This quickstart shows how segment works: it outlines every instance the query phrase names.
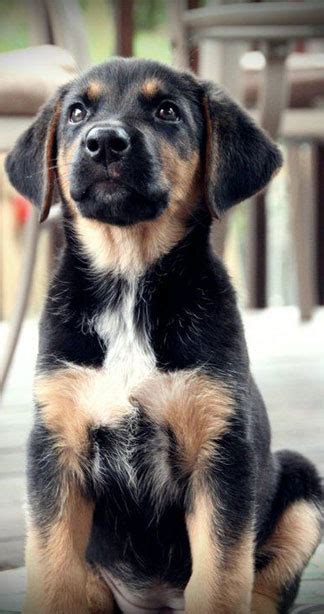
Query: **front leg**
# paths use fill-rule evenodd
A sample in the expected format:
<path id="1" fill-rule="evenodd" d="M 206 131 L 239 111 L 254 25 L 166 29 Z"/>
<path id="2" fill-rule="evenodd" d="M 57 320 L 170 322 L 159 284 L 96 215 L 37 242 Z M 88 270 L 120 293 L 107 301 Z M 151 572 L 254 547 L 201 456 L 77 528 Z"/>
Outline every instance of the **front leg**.
<path id="1" fill-rule="evenodd" d="M 191 551 L 192 565 L 192 574 L 185 592 L 186 614 L 232 614 L 249 612 L 253 582 L 253 536 L 254 482 L 253 457 L 244 434 L 244 419 L 240 415 L 238 404 L 228 385 L 204 373 L 189 370 L 157 375 L 145 383 L 141 390 L 136 391 L 136 399 L 154 421 L 158 422 L 170 434 L 172 443 L 172 465 L 176 470 L 181 484 L 186 483 L 186 521 Z"/>
<path id="2" fill-rule="evenodd" d="M 35 394 L 37 405 L 36 420 L 29 442 L 28 477 L 29 516 L 26 554 L 27 574 L 27 596 L 24 610 L 25 614 L 86 614 L 90 611 L 87 599 L 88 570 L 86 564 L 86 550 L 91 530 L 94 504 L 92 496 L 90 473 L 90 442 L 89 433 L 95 419 L 89 410 L 86 397 L 96 376 L 95 370 L 72 367 L 37 377 Z M 108 595 L 106 612 L 112 611 L 112 596 Z"/>
<path id="3" fill-rule="evenodd" d="M 86 589 L 87 573 L 85 562 L 85 552 L 89 537 L 92 519 L 93 508 L 91 502 L 82 495 L 78 486 L 72 484 L 64 490 L 60 490 L 59 496 L 61 500 L 60 505 L 61 509 L 50 518 L 45 521 L 38 522 L 32 510 L 29 518 L 26 552 L 27 578 L 27 594 L 24 610 L 24 614 L 33 614 L 37 613 L 46 614 L 88 614 Z"/>
<path id="4" fill-rule="evenodd" d="M 250 611 L 251 597 L 253 581 L 253 543 L 252 532 L 247 529 L 230 544 L 226 544 L 226 537 L 219 529 L 224 523 L 219 517 L 221 513 L 221 507 L 204 486 L 197 488 L 193 499 L 191 511 L 187 515 L 187 527 L 190 544 L 192 560 L 192 574 L 185 591 L 186 614 L 196 614 L 200 612 L 207 614 L 246 614 Z"/>

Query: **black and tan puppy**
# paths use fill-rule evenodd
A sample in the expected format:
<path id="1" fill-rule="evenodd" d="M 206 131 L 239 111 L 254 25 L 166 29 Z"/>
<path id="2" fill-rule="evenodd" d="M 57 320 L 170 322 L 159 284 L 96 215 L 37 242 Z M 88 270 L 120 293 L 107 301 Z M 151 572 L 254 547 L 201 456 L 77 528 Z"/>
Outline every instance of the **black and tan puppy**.
<path id="1" fill-rule="evenodd" d="M 60 614 L 121 611 L 128 614 L 178 611 L 193 614 L 286 613 L 295 597 L 302 572 L 319 541 L 319 480 L 310 462 L 293 452 L 271 453 L 269 426 L 263 402 L 250 374 L 248 356 L 233 290 L 225 270 L 209 248 L 211 218 L 263 188 L 282 163 L 278 149 L 218 87 L 152 62 L 115 60 L 95 68 L 65 87 L 46 106 L 9 155 L 6 167 L 13 185 L 38 206 L 45 220 L 54 196 L 61 196 L 66 244 L 50 288 L 40 326 L 40 345 L 35 390 L 35 421 L 29 443 L 28 476 L 29 504 L 27 556 L 28 586 L 26 613 Z"/>

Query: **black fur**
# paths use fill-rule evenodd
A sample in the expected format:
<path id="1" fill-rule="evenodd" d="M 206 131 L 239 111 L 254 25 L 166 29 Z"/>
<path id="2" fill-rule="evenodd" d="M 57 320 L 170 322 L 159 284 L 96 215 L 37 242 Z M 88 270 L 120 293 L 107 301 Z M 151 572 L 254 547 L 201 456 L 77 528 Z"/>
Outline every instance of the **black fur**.
<path id="1" fill-rule="evenodd" d="M 169 205 L 173 190 L 162 182 L 161 142 L 171 145 L 179 159 L 186 161 L 197 151 L 205 168 L 195 209 L 187 219 L 188 233 L 178 244 L 148 267 L 138 280 L 135 307 L 135 321 L 139 337 L 149 336 L 158 369 L 162 372 L 197 368 L 228 387 L 234 400 L 234 413 L 229 430 L 217 443 L 218 454 L 207 466 L 204 481 L 214 501 L 222 502 L 215 530 L 228 551 L 255 519 L 257 548 L 267 540 L 284 510 L 299 498 L 318 503 L 320 496 L 319 480 L 312 465 L 299 455 L 285 452 L 272 455 L 270 448 L 270 429 L 264 404 L 250 373 L 248 355 L 234 291 L 222 263 L 212 254 L 208 240 L 211 221 L 210 208 L 216 214 L 264 188 L 282 161 L 277 148 L 246 114 L 217 87 L 151 62 L 115 60 L 94 69 L 62 90 L 41 112 L 35 123 L 20 139 L 7 159 L 6 168 L 13 185 L 40 207 L 46 179 L 43 164 L 46 132 L 57 104 L 61 105 L 52 158 L 55 165 L 57 152 L 72 145 L 80 133 L 82 137 L 69 172 L 71 192 L 83 216 L 119 226 L 131 226 L 142 220 L 157 219 Z M 87 555 L 91 563 L 98 563 L 132 586 L 145 588 L 156 578 L 178 588 L 184 588 L 191 574 L 190 548 L 184 520 L 193 503 L 190 477 L 183 468 L 177 441 L 172 429 L 160 429 L 139 406 L 133 419 L 114 427 L 103 426 L 90 430 L 84 495 L 95 501 L 94 522 Z M 63 209 L 66 244 L 57 270 L 51 283 L 40 326 L 39 373 L 55 370 L 66 362 L 100 368 L 109 349 L 109 339 L 104 342 L 90 324 L 95 316 L 108 310 L 118 312 L 131 283 L 129 279 L 113 272 L 96 275 L 74 232 L 71 214 L 63 197 Z M 39 406 L 29 446 L 29 501 L 35 522 L 43 529 L 57 513 L 60 477 L 58 462 Z M 85 155 L 84 140 L 89 125 L 104 124 L 112 118 L 126 125 L 133 143 L 131 151 L 123 161 L 122 191 L 99 183 L 107 180 L 107 164 L 97 165 Z M 155 121 L 153 111 L 164 98 L 174 101 L 180 109 L 181 120 L 172 126 Z M 71 104 L 82 100 L 89 113 L 86 126 L 71 125 L 68 120 Z M 151 78 L 157 78 L 163 90 L 149 101 L 140 92 L 140 84 Z M 94 103 L 84 95 L 91 81 L 100 82 L 107 91 Z M 295 585 L 283 591 L 281 612 L 294 597 Z M 256 571 L 271 563 L 256 552 Z M 119 450 L 127 450 L 128 468 L 120 463 Z M 162 467 L 169 479 L 160 484 L 158 470 Z M 135 488 L 127 473 L 129 466 L 135 473 Z"/>
<path id="2" fill-rule="evenodd" d="M 281 157 L 277 149 L 266 136 L 241 109 L 238 105 L 215 86 L 208 83 L 206 87 L 208 99 L 208 109 L 213 131 L 212 145 L 209 163 L 211 169 L 218 168 L 215 177 L 211 176 L 208 188 L 208 192 L 211 204 L 215 210 L 221 213 L 234 204 L 248 198 L 265 187 L 271 178 L 275 170 L 281 163 Z"/>
<path id="3" fill-rule="evenodd" d="M 301 578 L 301 574 L 298 574 L 288 585 L 284 587 L 280 598 L 279 605 L 279 614 L 288 614 L 293 604 L 298 592 Z"/>

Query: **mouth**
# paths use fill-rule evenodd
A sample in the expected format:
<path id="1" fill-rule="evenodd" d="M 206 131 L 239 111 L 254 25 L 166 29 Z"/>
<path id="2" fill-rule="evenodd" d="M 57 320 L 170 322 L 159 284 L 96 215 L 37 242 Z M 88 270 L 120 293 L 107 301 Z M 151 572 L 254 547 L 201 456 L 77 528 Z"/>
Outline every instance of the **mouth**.
<path id="1" fill-rule="evenodd" d="M 108 173 L 103 177 L 98 177 L 93 179 L 93 181 L 85 181 L 83 176 L 83 180 L 79 181 L 73 186 L 71 186 L 71 196 L 74 201 L 78 202 L 82 202 L 82 200 L 91 196 L 100 199 L 109 200 L 114 196 L 118 196 L 120 193 L 132 190 L 131 186 L 124 183 L 119 174 L 116 173 L 112 174 Z"/>
<path id="2" fill-rule="evenodd" d="M 71 191 L 71 196 L 75 201 L 81 213 L 85 217 L 95 219 L 103 222 L 112 223 L 116 221 L 120 224 L 120 215 L 124 208 L 124 203 L 129 202 L 132 197 L 132 189 L 119 181 L 109 178 L 92 183 L 82 190 Z"/>
<path id="3" fill-rule="evenodd" d="M 89 186 L 88 190 L 94 198 L 108 204 L 113 199 L 119 199 L 124 198 L 133 190 L 131 188 L 120 181 L 112 178 L 107 178 L 107 179 L 99 181 Z"/>
<path id="4" fill-rule="evenodd" d="M 142 221 L 153 219 L 159 216 L 167 205 L 168 197 L 165 191 L 150 182 L 149 186 L 143 191 L 124 181 L 123 173 L 115 171 L 100 176 L 92 177 L 90 181 L 86 181 L 86 175 L 79 172 L 75 177 L 75 181 L 70 188 L 70 193 L 80 212 L 84 217 L 94 219 L 103 222 L 122 226 L 135 224 Z"/>

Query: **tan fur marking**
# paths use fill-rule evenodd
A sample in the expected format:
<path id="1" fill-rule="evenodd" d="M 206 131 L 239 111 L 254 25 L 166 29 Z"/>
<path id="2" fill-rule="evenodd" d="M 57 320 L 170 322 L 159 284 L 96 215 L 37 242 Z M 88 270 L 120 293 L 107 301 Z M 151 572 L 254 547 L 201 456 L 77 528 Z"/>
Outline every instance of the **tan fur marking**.
<path id="1" fill-rule="evenodd" d="M 88 603 L 91 614 L 112 614 L 115 610 L 114 598 L 111 591 L 106 582 L 102 579 L 98 570 L 90 568 L 88 567 L 86 588 Z"/>
<path id="2" fill-rule="evenodd" d="M 203 101 L 203 107 L 205 119 L 206 133 L 205 162 L 204 175 L 205 197 L 205 201 L 212 216 L 218 218 L 218 215 L 211 203 L 210 195 L 208 189 L 210 185 L 210 177 L 217 177 L 217 168 L 219 164 L 218 146 L 213 141 L 213 128 L 209 110 L 209 106 L 208 97 L 205 97 Z"/>
<path id="3" fill-rule="evenodd" d="M 104 368 L 95 368 L 72 365 L 46 375 L 41 375 L 36 378 L 35 389 L 36 399 L 41 405 L 42 416 L 47 426 L 54 431 L 64 430 L 69 434 L 69 429 L 78 431 L 75 435 L 71 433 L 68 438 L 74 446 L 81 441 L 85 426 L 91 424 L 95 425 L 106 424 L 117 424 L 125 415 L 125 407 L 119 404 L 118 391 L 111 388 L 114 375 Z M 70 423 L 75 420 L 80 426 Z M 63 404 L 66 408 L 61 410 Z"/>
<path id="4" fill-rule="evenodd" d="M 187 528 L 190 544 L 192 560 L 192 574 L 185 591 L 186 614 L 195 614 L 198 612 L 203 612 L 207 614 L 215 612 L 215 595 L 219 590 L 219 583 L 221 568 L 221 550 L 211 525 L 214 512 L 213 505 L 209 496 L 206 493 L 200 492 L 196 495 L 193 513 L 187 516 Z"/>
<path id="5" fill-rule="evenodd" d="M 170 189 L 172 196 L 169 206 L 158 219 L 147 222 L 141 222 L 133 226 L 124 228 L 103 223 L 83 217 L 80 213 L 75 202 L 71 198 L 69 176 L 72 160 L 79 143 L 76 142 L 66 150 L 61 149 L 58 156 L 59 175 L 61 191 L 73 216 L 76 232 L 93 264 L 96 269 L 102 272 L 113 270 L 118 273 L 136 276 L 144 272 L 146 268 L 174 247 L 185 235 L 187 231 L 187 221 L 194 208 L 199 190 L 200 174 L 200 162 L 198 153 L 194 152 L 190 160 L 181 160 L 172 146 L 165 143 L 162 149 L 165 183 Z"/>
<path id="6" fill-rule="evenodd" d="M 195 500 L 193 513 L 187 516 L 187 527 L 190 543 L 192 559 L 192 574 L 185 591 L 186 614 L 195 614 L 200 611 L 209 614 L 217 612 L 224 614 L 248 614 L 250 610 L 251 593 L 253 581 L 253 540 L 250 534 L 245 535 L 240 543 L 226 552 L 223 551 L 212 523 L 215 518 L 215 509 L 209 495 L 202 490 L 198 490 Z"/>
<path id="7" fill-rule="evenodd" d="M 83 459 L 87 451 L 88 441 L 88 430 L 90 426 L 97 426 L 105 424 L 115 424 L 122 419 L 130 408 L 118 398 L 118 393 L 113 385 L 113 373 L 110 379 L 106 371 L 100 369 L 72 366 L 68 368 L 61 369 L 47 375 L 41 375 L 36 378 L 35 389 L 36 400 L 40 404 L 42 418 L 47 427 L 53 434 L 53 443 L 59 452 L 59 462 L 82 482 L 83 478 Z"/>
<path id="8" fill-rule="evenodd" d="M 224 569 L 222 577 L 222 584 L 221 588 L 223 603 L 221 610 L 225 612 L 250 613 L 251 600 L 254 577 L 254 540 L 252 532 L 247 531 L 242 537 L 238 544 L 229 549 L 224 556 Z"/>
<path id="9" fill-rule="evenodd" d="M 128 228 L 121 228 L 91 220 L 89 220 L 78 214 L 75 221 L 77 233 L 96 268 L 100 271 L 113 270 L 122 274 L 139 275 L 151 264 L 174 247 L 185 235 L 187 231 L 187 221 L 193 210 L 197 195 L 199 171 L 199 157 L 196 152 L 189 161 L 179 161 L 174 164 L 174 152 L 164 149 L 165 161 L 165 175 L 166 183 L 172 188 L 172 198 L 169 206 L 158 219 L 147 222 L 142 222 Z"/>
<path id="10" fill-rule="evenodd" d="M 146 381 L 143 386 L 134 392 L 133 396 L 147 411 L 152 416 L 161 423 L 167 423 L 174 433 L 183 457 L 183 463 L 186 470 L 190 472 L 198 472 L 204 467 L 215 451 L 215 439 L 220 438 L 227 430 L 228 422 L 233 410 L 233 401 L 226 387 L 203 374 L 191 371 L 181 371 L 167 374 L 160 373 Z"/>
<path id="11" fill-rule="evenodd" d="M 186 231 L 184 217 L 167 209 L 159 219 L 148 222 L 141 222 L 132 227 L 124 228 L 101 223 L 94 220 L 89 220 L 78 214 L 76 221 L 76 230 L 86 251 L 90 257 L 96 269 L 103 272 L 113 270 L 118 273 L 136 276 L 144 272 L 146 268 L 164 254 L 171 250 L 184 236 Z"/>
<path id="12" fill-rule="evenodd" d="M 102 94 L 104 89 L 102 83 L 96 81 L 92 81 L 89 85 L 86 91 L 86 93 L 87 97 L 91 100 L 97 100 Z"/>
<path id="13" fill-rule="evenodd" d="M 280 596 L 283 586 L 293 580 L 297 574 L 301 573 L 320 541 L 320 521 L 318 509 L 312 504 L 305 501 L 300 501 L 289 506 L 277 524 L 274 531 L 264 546 L 260 549 L 260 553 L 268 554 L 274 557 L 269 564 L 256 575 L 254 590 L 255 594 L 252 611 L 260 614 L 264 611 L 258 604 L 263 602 L 263 597 L 270 599 L 276 604 Z"/>
<path id="14" fill-rule="evenodd" d="M 265 595 L 258 594 L 257 592 L 253 591 L 252 598 L 251 614 L 278 614 L 278 610 L 277 603 L 270 598 Z"/>
<path id="15" fill-rule="evenodd" d="M 68 371 L 59 371 L 45 376 L 37 377 L 35 385 L 35 397 L 41 408 L 42 418 L 46 426 L 53 434 L 53 444 L 59 453 L 59 463 L 82 482 L 84 478 L 82 467 L 83 463 L 83 458 L 87 451 L 88 439 L 87 431 L 90 424 L 90 418 L 76 400 L 76 392 L 80 379 L 77 372 Z"/>
<path id="16" fill-rule="evenodd" d="M 119 388 L 114 387 L 115 374 L 105 367 L 99 368 L 70 365 L 47 375 L 41 375 L 36 378 L 35 388 L 36 398 L 42 406 L 42 415 L 46 422 L 48 427 L 54 429 L 59 429 L 63 419 L 63 425 L 72 419 L 79 420 L 81 432 L 85 424 L 102 425 L 108 424 L 116 425 L 125 415 L 124 395 L 119 395 Z M 60 410 L 56 413 L 55 405 L 61 405 L 65 403 L 70 414 L 66 420 L 62 417 Z"/>
<path id="17" fill-rule="evenodd" d="M 70 193 L 70 174 L 73 158 L 77 149 L 79 145 L 79 141 L 76 141 L 71 145 L 67 148 L 61 147 L 58 153 L 58 169 L 59 183 L 61 191 L 65 201 L 68 205 L 71 212 L 74 216 L 77 212 L 77 208 L 75 203 L 72 199 Z"/>
<path id="18" fill-rule="evenodd" d="M 59 102 L 56 107 L 51 120 L 48 126 L 45 145 L 44 174 L 45 181 L 43 202 L 42 202 L 39 221 L 42 222 L 46 220 L 49 214 L 51 206 L 53 202 L 56 172 L 53 167 L 54 165 L 54 149 L 56 132 L 57 126 L 61 112 L 61 105 Z"/>
<path id="19" fill-rule="evenodd" d="M 161 148 L 163 169 L 167 185 L 171 188 L 172 192 L 171 202 L 170 206 L 175 209 L 180 206 L 185 207 L 187 215 L 191 213 L 198 197 L 200 186 L 200 158 L 198 152 L 194 151 L 189 159 L 184 159 L 180 158 L 175 148 L 170 143 L 164 142 Z"/>
<path id="20" fill-rule="evenodd" d="M 157 94 L 159 90 L 161 90 L 162 86 L 161 82 L 157 79 L 149 79 L 145 81 L 141 87 L 141 93 L 147 97 L 151 98 Z"/>
<path id="21" fill-rule="evenodd" d="M 90 533 L 93 511 L 93 505 L 82 497 L 75 486 L 71 482 L 65 496 L 64 506 L 60 515 L 55 522 L 42 533 L 31 524 L 28 531 L 26 558 L 28 574 L 27 583 L 27 596 L 24 610 L 24 614 L 53 614 L 57 612 L 61 614 L 87 614 L 86 582 L 87 572 L 85 560 L 85 553 Z"/>

